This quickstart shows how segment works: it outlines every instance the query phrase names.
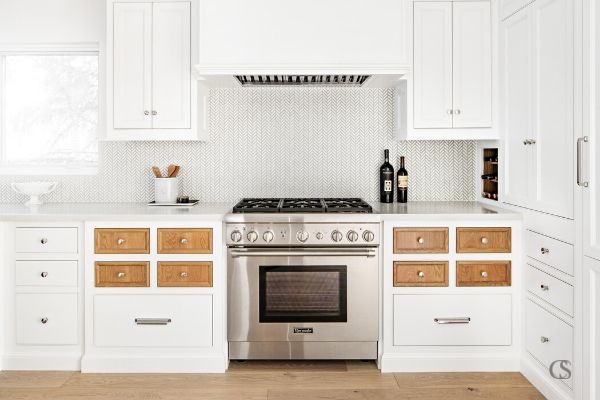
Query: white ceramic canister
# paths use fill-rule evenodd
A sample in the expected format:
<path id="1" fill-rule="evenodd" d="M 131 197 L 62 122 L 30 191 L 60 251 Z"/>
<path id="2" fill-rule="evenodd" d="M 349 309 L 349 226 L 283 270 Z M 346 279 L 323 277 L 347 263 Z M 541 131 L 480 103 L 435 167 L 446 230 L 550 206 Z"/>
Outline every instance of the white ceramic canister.
<path id="1" fill-rule="evenodd" d="M 178 195 L 178 178 L 177 177 L 173 178 L 154 178 L 155 186 L 155 199 L 154 197 L 156 203 L 176 203 Z"/>

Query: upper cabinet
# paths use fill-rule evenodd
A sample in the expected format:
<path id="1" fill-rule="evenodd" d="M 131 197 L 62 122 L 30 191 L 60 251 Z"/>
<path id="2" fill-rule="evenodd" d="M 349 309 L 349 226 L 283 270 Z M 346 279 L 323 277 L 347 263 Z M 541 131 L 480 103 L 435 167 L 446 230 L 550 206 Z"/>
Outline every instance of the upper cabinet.
<path id="1" fill-rule="evenodd" d="M 107 85 L 107 140 L 203 140 L 206 132 L 204 125 L 205 116 L 199 109 L 205 110 L 201 103 L 206 102 L 206 91 L 192 79 L 192 64 L 196 53 L 192 47 L 197 41 L 193 36 L 192 24 L 194 20 L 195 4 L 189 1 L 119 2 L 108 0 Z"/>
<path id="2" fill-rule="evenodd" d="M 492 36 L 492 18 L 493 12 L 490 1 L 412 1 L 413 13 L 413 66 L 412 75 L 408 81 L 408 111 L 406 132 L 401 132 L 401 136 L 410 139 L 487 139 L 494 138 L 493 121 L 493 75 L 492 56 L 494 48 Z"/>

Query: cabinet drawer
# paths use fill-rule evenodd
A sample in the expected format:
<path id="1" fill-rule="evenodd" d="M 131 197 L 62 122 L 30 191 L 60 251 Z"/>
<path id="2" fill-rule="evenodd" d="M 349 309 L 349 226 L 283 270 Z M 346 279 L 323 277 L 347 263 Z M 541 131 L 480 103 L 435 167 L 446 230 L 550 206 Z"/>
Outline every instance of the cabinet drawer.
<path id="1" fill-rule="evenodd" d="M 102 228 L 95 228 L 95 254 L 148 254 L 150 249 L 149 242 L 149 229 L 145 228 L 140 229 L 136 228 L 112 228 L 108 229 Z"/>
<path id="2" fill-rule="evenodd" d="M 556 360 L 566 360 L 573 363 L 573 328 L 569 325 L 530 300 L 528 300 L 526 307 L 526 348 L 529 353 L 547 368 Z M 572 379 L 563 381 L 570 387 L 572 387 Z M 557 372 L 562 372 L 559 368 Z"/>
<path id="3" fill-rule="evenodd" d="M 212 240 L 212 229 L 208 228 L 188 229 L 168 229 L 162 228 L 158 230 L 158 253 L 163 254 L 211 254 L 213 245 Z"/>
<path id="4" fill-rule="evenodd" d="M 528 264 L 526 270 L 525 284 L 528 291 L 533 294 L 566 313 L 573 316 L 574 308 L 574 294 L 572 286 Z"/>
<path id="5" fill-rule="evenodd" d="M 16 261 L 15 272 L 15 284 L 18 286 L 77 286 L 78 269 L 77 271 L 78 261 Z"/>
<path id="6" fill-rule="evenodd" d="M 564 272 L 572 276 L 574 275 L 574 249 L 572 245 L 560 241 L 528 230 L 526 233 L 526 254 L 530 257 Z"/>
<path id="7" fill-rule="evenodd" d="M 31 345 L 69 345 L 78 343 L 78 301 L 77 294 L 24 294 L 18 293 L 16 297 L 16 344 Z"/>
<path id="8" fill-rule="evenodd" d="M 395 287 L 438 286 L 448 286 L 448 262 L 394 262 L 394 269 L 393 284 Z"/>
<path id="9" fill-rule="evenodd" d="M 511 228 L 457 228 L 457 238 L 456 249 L 457 253 L 511 253 Z"/>
<path id="10" fill-rule="evenodd" d="M 212 295 L 169 295 L 95 295 L 94 300 L 94 342 L 96 346 L 105 347 L 207 347 L 212 346 Z"/>
<path id="11" fill-rule="evenodd" d="M 470 346 L 487 345 L 511 345 L 511 295 L 505 295 L 394 295 L 394 345 L 421 345 L 425 346 L 452 345 Z"/>
<path id="12" fill-rule="evenodd" d="M 511 286 L 511 261 L 456 261 L 456 286 L 460 287 L 483 286 Z"/>
<path id="13" fill-rule="evenodd" d="M 212 287 L 212 262 L 158 262 L 158 287 Z"/>
<path id="14" fill-rule="evenodd" d="M 394 254 L 402 254 L 435 253 L 448 253 L 448 228 L 394 228 Z"/>
<path id="15" fill-rule="evenodd" d="M 78 228 L 59 228 L 45 227 L 43 228 L 16 228 L 16 253 L 78 253 Z"/>
<path id="16" fill-rule="evenodd" d="M 95 287 L 149 287 L 149 262 L 95 262 Z"/>

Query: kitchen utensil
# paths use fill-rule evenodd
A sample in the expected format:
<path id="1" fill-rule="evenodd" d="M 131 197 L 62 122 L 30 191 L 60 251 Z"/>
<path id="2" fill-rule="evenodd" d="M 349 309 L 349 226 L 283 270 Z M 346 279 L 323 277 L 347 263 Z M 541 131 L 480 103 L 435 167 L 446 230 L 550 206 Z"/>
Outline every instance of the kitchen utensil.
<path id="1" fill-rule="evenodd" d="M 181 166 L 177 165 L 175 167 L 174 173 L 173 171 L 172 177 L 177 177 L 180 171 L 180 167 Z"/>
<path id="2" fill-rule="evenodd" d="M 30 196 L 30 199 L 24 204 L 30 206 L 43 204 L 40 198 L 41 195 L 49 193 L 55 190 L 58 184 L 57 182 L 21 182 L 19 183 L 11 183 L 11 187 L 16 193 Z"/>
<path id="3" fill-rule="evenodd" d="M 166 178 L 155 178 L 155 203 L 176 203 L 178 195 L 178 178 Z"/>
<path id="4" fill-rule="evenodd" d="M 161 170 L 156 166 L 153 166 L 152 168 L 152 172 L 153 172 L 156 178 L 161 178 L 162 176 Z"/>
<path id="5" fill-rule="evenodd" d="M 173 175 L 176 169 L 176 166 L 172 164 L 170 164 L 167 169 L 167 177 L 171 178 Z"/>

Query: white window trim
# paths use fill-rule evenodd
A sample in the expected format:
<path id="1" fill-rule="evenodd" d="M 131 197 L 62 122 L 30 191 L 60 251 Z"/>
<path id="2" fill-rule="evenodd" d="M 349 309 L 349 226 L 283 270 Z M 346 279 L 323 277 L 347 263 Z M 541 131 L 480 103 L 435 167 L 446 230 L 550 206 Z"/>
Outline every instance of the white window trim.
<path id="1" fill-rule="evenodd" d="M 94 55 L 98 56 L 99 77 L 98 98 L 99 110 L 98 133 L 98 142 L 100 142 L 100 136 L 101 120 L 102 115 L 100 111 L 102 98 L 101 91 L 101 62 L 99 44 L 90 42 L 85 42 L 81 43 L 20 43 L 16 44 L 4 43 L 0 43 L 0 152 L 4 152 L 6 148 L 3 143 L 5 139 L 5 119 L 3 115 L 5 108 L 5 92 L 3 86 L 5 79 L 5 67 L 2 56 L 26 54 L 38 55 L 67 54 L 78 55 Z M 48 176 L 52 175 L 67 176 L 97 175 L 99 160 L 95 166 L 74 164 L 67 166 L 46 166 L 42 165 L 34 166 L 20 165 L 12 167 L 10 166 L 0 165 L 0 176 Z M 0 153 L 0 160 L 5 159 Z"/>

